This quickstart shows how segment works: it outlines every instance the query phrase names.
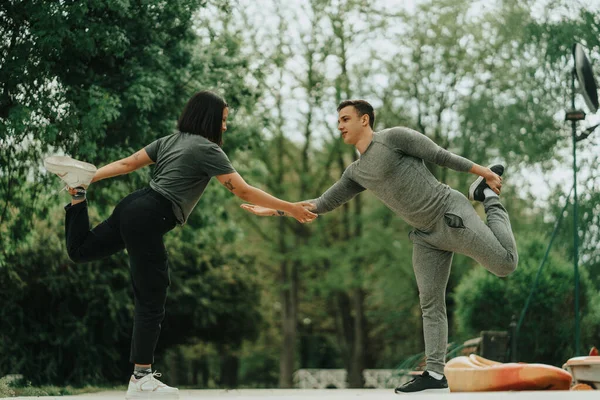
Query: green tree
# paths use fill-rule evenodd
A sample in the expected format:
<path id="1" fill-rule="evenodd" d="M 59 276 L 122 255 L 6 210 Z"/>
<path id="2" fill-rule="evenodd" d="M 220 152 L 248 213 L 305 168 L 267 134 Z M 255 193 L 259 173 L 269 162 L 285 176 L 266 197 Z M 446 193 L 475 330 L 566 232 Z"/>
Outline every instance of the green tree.
<path id="1" fill-rule="evenodd" d="M 33 213 L 38 210 L 44 215 L 46 208 L 35 199 L 48 184 L 41 173 L 40 160 L 48 153 L 65 152 L 94 163 L 117 158 L 146 144 L 158 134 L 162 135 L 172 130 L 173 122 L 187 96 L 181 85 L 189 79 L 195 35 L 191 28 L 193 12 L 200 6 L 201 1 L 185 0 L 171 2 L 167 8 L 159 1 L 142 2 L 98 1 L 91 2 L 57 2 L 7 1 L 0 6 L 1 34 L 6 39 L 1 42 L 0 91 L 0 221 L 5 231 L 2 237 L 2 258 L 6 258 L 16 242 L 26 236 Z M 27 180 L 34 181 L 31 190 L 20 190 Z"/>
<path id="2" fill-rule="evenodd" d="M 598 64 L 600 60 L 599 11 L 590 9 L 582 2 L 574 2 L 579 7 L 573 7 L 573 3 L 564 1 L 555 1 L 544 17 L 526 26 L 527 39 L 541 49 L 545 62 L 541 67 L 545 75 L 552 77 L 559 95 L 553 105 L 557 110 L 570 108 L 570 72 L 573 67 L 572 46 L 577 42 L 585 46 L 587 55 L 591 61 L 594 74 L 598 81 Z M 595 173 L 599 165 L 599 159 L 597 155 L 598 135 L 597 131 L 587 139 L 577 143 L 578 190 L 579 213 L 578 211 L 579 262 L 586 267 L 596 287 L 600 287 L 600 278 L 597 271 L 600 264 L 600 255 L 598 251 L 598 225 L 600 214 L 597 206 L 600 193 L 600 183 Z M 558 233 L 559 237 L 555 246 L 560 248 L 573 260 L 573 208 L 569 207 L 562 226 Z M 570 124 L 561 121 L 562 126 L 559 130 L 562 137 L 560 149 L 563 156 L 558 159 L 560 167 L 571 169 L 571 153 L 572 149 Z M 549 199 L 549 211 L 555 216 L 564 205 L 566 192 L 564 187 L 555 187 Z M 581 96 L 576 92 L 576 107 L 587 110 Z M 578 135 L 588 123 L 578 123 Z M 563 16 L 559 19 L 551 17 L 558 14 Z"/>
<path id="3" fill-rule="evenodd" d="M 54 186 L 57 180 L 41 173 L 40 161 L 46 154 L 64 152 L 100 165 L 134 152 L 159 136 L 172 132 L 181 107 L 193 92 L 208 87 L 219 90 L 242 118 L 251 113 L 255 92 L 245 83 L 247 67 L 234 32 L 225 31 L 214 38 L 209 28 L 220 21 L 207 17 L 195 18 L 206 30 L 197 33 L 192 29 L 196 10 L 207 5 L 202 1 L 154 2 L 97 1 L 92 3 L 66 2 L 57 3 L 9 2 L 0 6 L 2 36 L 10 39 L 0 44 L 3 61 L 0 67 L 0 150 L 1 236 L 0 274 L 2 286 L 3 317 L 0 373 L 21 372 L 34 382 L 75 383 L 123 379 L 130 371 L 128 352 L 132 320 L 132 303 L 125 253 L 79 267 L 68 261 L 61 238 L 63 210 L 48 211 L 57 203 L 46 191 L 51 178 Z M 193 317 L 195 330 L 166 333 L 165 346 L 200 338 L 220 346 L 225 357 L 256 334 L 260 321 L 253 307 L 239 308 L 244 300 L 258 297 L 259 289 L 242 264 L 252 261 L 234 250 L 239 231 L 221 204 L 229 194 L 221 190 L 204 199 L 185 228 L 170 235 L 169 245 L 176 249 L 184 247 L 181 242 L 196 237 L 197 248 L 184 253 L 191 259 L 175 258 L 175 264 L 181 263 L 183 277 L 199 277 L 186 282 L 175 277 L 171 298 L 182 301 L 188 314 L 173 312 L 168 319 L 175 326 Z M 98 223 L 127 192 L 149 181 L 149 169 L 131 175 L 94 184 L 88 196 L 93 223 Z M 229 155 L 256 139 L 255 129 L 233 125 L 225 148 Z M 210 2 L 209 9 L 219 13 L 227 13 L 226 2 Z M 193 289 L 203 289 L 205 296 L 187 296 Z M 223 326 L 238 327 L 216 336 Z M 229 262 L 229 268 L 216 268 Z"/>

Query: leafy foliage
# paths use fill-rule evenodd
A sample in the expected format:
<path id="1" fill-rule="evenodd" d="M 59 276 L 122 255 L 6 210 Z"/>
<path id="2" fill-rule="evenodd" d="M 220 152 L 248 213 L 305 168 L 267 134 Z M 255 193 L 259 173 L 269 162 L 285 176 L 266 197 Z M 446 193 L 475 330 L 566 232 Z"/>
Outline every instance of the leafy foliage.
<path id="1" fill-rule="evenodd" d="M 376 129 L 402 124 L 420 130 L 447 149 L 485 165 L 494 160 L 509 164 L 503 194 L 520 246 L 521 261 L 518 271 L 506 280 L 494 277 L 465 257 L 456 255 L 447 292 L 451 339 L 461 340 L 484 329 L 506 329 L 512 315 L 520 312 L 547 242 L 540 232 L 549 232 L 566 196 L 553 177 L 531 181 L 532 171 L 551 172 L 569 162 L 569 133 L 556 113 L 566 107 L 570 88 L 566 81 L 573 39 L 587 45 L 593 64 L 598 60 L 598 12 L 560 0 L 551 2 L 543 15 L 532 15 L 528 1 L 495 1 L 474 13 L 475 2 L 466 0 L 419 4 L 413 13 L 357 1 L 310 0 L 294 10 L 280 2 L 94 0 L 86 2 L 4 1 L 0 8 L 0 96 L 0 320 L 0 373 L 23 373 L 34 383 L 124 381 L 131 367 L 128 361 L 132 308 L 126 253 L 80 267 L 68 261 L 62 240 L 62 213 L 51 190 L 58 181 L 44 173 L 40 162 L 46 154 L 65 153 L 101 165 L 130 154 L 158 137 L 172 132 L 183 104 L 195 90 L 216 89 L 231 105 L 230 121 L 224 148 L 238 171 L 251 183 L 290 201 L 317 197 L 335 180 L 356 155 L 341 144 L 335 129 L 335 106 L 345 97 L 366 98 L 377 107 Z M 214 386 L 225 382 L 218 376 L 231 358 L 239 358 L 240 384 L 251 386 L 276 386 L 282 354 L 298 355 L 293 367 L 348 367 L 354 326 L 361 313 L 349 301 L 362 305 L 365 366 L 391 368 L 422 349 L 421 317 L 411 263 L 410 228 L 368 193 L 306 227 L 283 219 L 258 219 L 241 212 L 231 194 L 212 182 L 186 226 L 167 235 L 172 284 L 156 363 L 169 381 L 196 384 L 199 373 Z M 519 348 L 524 360 L 560 364 L 572 353 L 572 220 L 569 208 L 538 292 L 524 323 Z M 598 224 L 597 139 L 591 137 L 577 148 L 581 155 L 579 232 L 584 293 L 582 319 L 585 346 L 598 343 Z M 124 195 L 148 183 L 152 168 L 94 184 L 88 195 L 94 224 L 104 219 Z M 473 177 L 429 166 L 440 180 L 464 192 Z M 552 192 L 546 204 L 538 198 L 539 184 L 550 186 Z M 287 331 L 294 331 L 293 342 L 285 342 L 284 319 Z M 294 314 L 286 310 L 295 295 Z"/>
<path id="2" fill-rule="evenodd" d="M 181 107 L 193 92 L 206 87 L 220 90 L 242 116 L 253 103 L 253 90 L 244 85 L 246 62 L 237 55 L 240 47 L 232 35 L 220 35 L 214 42 L 202 43 L 193 28 L 195 14 L 204 3 L 200 1 L 151 2 L 105 1 L 85 2 L 4 2 L 0 7 L 2 36 L 9 39 L 0 43 L 3 58 L 0 93 L 0 198 L 1 242 L 0 271 L 3 303 L 0 354 L 0 374 L 18 370 L 34 383 L 74 383 L 125 380 L 131 369 L 128 359 L 133 307 L 126 254 L 76 267 L 67 258 L 61 237 L 63 210 L 49 208 L 56 204 L 52 196 L 45 193 L 56 178 L 41 174 L 40 161 L 46 154 L 64 152 L 100 165 L 132 153 L 158 137 L 172 132 Z M 175 276 L 170 300 L 168 321 L 171 327 L 184 326 L 183 321 L 192 321 L 194 329 L 179 331 L 166 329 L 164 347 L 199 337 L 226 346 L 239 347 L 243 339 L 255 337 L 260 321 L 253 307 L 243 306 L 243 300 L 255 299 L 259 289 L 243 265 L 252 261 L 231 249 L 236 237 L 236 228 L 226 224 L 227 212 L 210 207 L 198 210 L 190 221 L 199 234 L 176 231 L 169 243 L 174 249 L 187 248 L 173 259 L 174 276 L 181 266 L 182 278 Z M 124 195 L 149 181 L 148 170 L 93 185 L 88 196 L 95 224 L 108 215 Z M 226 148 L 230 155 L 257 132 L 240 127 Z M 195 248 L 177 242 L 195 236 Z M 212 201 L 221 202 L 225 194 L 220 191 Z M 211 6 L 221 7 L 221 2 L 211 2 Z M 227 72 L 227 82 L 218 78 Z"/>

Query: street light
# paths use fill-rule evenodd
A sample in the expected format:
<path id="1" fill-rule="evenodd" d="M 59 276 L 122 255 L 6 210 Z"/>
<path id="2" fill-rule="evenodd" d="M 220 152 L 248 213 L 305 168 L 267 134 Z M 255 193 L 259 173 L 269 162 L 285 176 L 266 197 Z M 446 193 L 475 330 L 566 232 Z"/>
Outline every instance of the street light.
<path id="1" fill-rule="evenodd" d="M 571 80 L 571 110 L 566 111 L 565 120 L 571 121 L 573 146 L 573 166 L 574 182 L 571 190 L 574 195 L 573 209 L 574 229 L 574 269 L 575 291 L 575 349 L 576 355 L 580 355 L 579 300 L 578 246 L 577 221 L 576 169 L 576 143 L 587 138 L 600 124 L 589 127 L 581 135 L 576 135 L 576 122 L 585 119 L 585 111 L 575 109 L 575 78 L 579 83 L 579 89 L 584 98 L 587 105 L 591 112 L 596 112 L 598 108 L 597 86 L 593 76 L 591 66 L 580 44 L 574 44 L 573 51 L 575 65 L 570 74 Z M 516 315 L 511 323 L 511 360 L 515 363 L 518 359 L 518 336 L 530 303 L 535 293 L 538 281 L 544 267 L 564 213 L 568 206 L 570 201 L 571 192 L 568 193 L 565 205 L 558 216 L 545 254 L 539 266 L 528 297 L 517 322 Z"/>
<path id="2" fill-rule="evenodd" d="M 572 133 L 573 155 L 573 196 L 574 194 L 573 212 L 574 267 L 575 293 L 575 349 L 576 355 L 581 354 L 580 349 L 579 303 L 579 283 L 578 260 L 578 241 L 577 218 L 578 207 L 577 202 L 577 175 L 576 152 L 576 143 L 588 137 L 598 125 L 588 128 L 585 132 L 578 136 L 576 132 L 577 121 L 585 119 L 585 112 L 575 109 L 575 80 L 577 80 L 579 91 L 583 97 L 589 110 L 594 114 L 598 109 L 599 105 L 597 91 L 597 85 L 593 75 L 591 65 L 586 55 L 582 45 L 575 43 L 573 47 L 574 68 L 571 72 L 571 110 L 567 111 L 564 119 L 571 121 Z"/>

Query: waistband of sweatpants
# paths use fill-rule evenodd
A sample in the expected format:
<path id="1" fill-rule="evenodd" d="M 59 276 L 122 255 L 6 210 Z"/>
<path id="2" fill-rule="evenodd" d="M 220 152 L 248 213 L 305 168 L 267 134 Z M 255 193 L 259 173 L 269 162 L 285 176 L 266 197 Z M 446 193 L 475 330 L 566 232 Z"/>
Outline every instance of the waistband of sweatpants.
<path id="1" fill-rule="evenodd" d="M 165 196 L 151 188 L 152 187 L 147 187 L 146 189 L 149 196 L 150 196 L 158 200 L 161 205 L 162 206 L 167 207 L 172 210 L 172 204 L 171 200 L 167 199 Z"/>

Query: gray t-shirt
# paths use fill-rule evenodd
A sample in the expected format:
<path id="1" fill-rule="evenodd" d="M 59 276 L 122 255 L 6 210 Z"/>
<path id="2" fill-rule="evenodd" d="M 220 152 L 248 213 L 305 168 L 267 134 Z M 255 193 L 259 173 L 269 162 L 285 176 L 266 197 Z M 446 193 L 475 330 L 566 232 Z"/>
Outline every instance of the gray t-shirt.
<path id="1" fill-rule="evenodd" d="M 473 167 L 473 162 L 449 152 L 436 144 L 426 136 L 409 128 L 397 127 L 384 130 L 374 134 L 372 142 L 360 158 L 347 167 L 340 180 L 332 186 L 320 197 L 316 199 L 317 213 L 321 214 L 332 210 L 348 201 L 362 191 L 368 189 L 389 208 L 415 228 L 426 230 L 442 216 L 445 203 L 451 189 L 437 180 L 424 164 L 424 160 L 442 166 L 466 173 Z"/>
<path id="2" fill-rule="evenodd" d="M 226 155 L 218 145 L 201 136 L 184 133 L 177 133 L 160 138 L 144 148 L 149 156 L 156 164 L 152 179 L 150 183 L 150 187 L 170 200 L 173 204 L 173 210 L 179 224 L 183 225 L 202 195 L 211 177 L 236 172 Z"/>

